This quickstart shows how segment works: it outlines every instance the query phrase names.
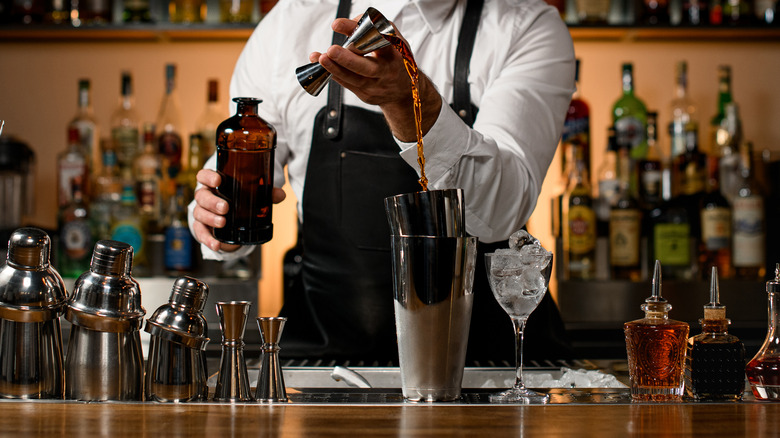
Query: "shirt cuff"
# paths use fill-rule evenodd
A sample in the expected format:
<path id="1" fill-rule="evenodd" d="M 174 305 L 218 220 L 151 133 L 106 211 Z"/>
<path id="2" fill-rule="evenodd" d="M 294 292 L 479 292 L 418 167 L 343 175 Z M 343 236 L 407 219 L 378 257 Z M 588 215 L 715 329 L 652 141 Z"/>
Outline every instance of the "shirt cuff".
<path id="1" fill-rule="evenodd" d="M 471 130 L 451 108 L 447 102 L 442 98 L 441 110 L 436 121 L 429 131 L 423 137 L 423 143 L 426 175 L 432 188 L 436 189 L 446 187 L 448 183 L 446 176 L 451 169 L 455 166 L 467 150 L 472 134 Z M 419 174 L 420 170 L 418 162 L 417 142 L 403 142 L 395 138 L 401 150 L 400 156 Z"/>

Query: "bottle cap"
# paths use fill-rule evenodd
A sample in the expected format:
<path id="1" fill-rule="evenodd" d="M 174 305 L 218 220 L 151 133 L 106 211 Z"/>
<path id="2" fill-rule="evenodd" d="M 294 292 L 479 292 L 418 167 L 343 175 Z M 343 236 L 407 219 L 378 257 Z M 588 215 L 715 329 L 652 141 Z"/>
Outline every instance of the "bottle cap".
<path id="1" fill-rule="evenodd" d="M 36 228 L 28 227 L 18 229 L 12 233 L 8 245 L 7 260 L 10 265 L 22 268 L 37 269 L 48 268 L 50 256 L 50 249 L 51 245 L 49 236 L 43 231 Z"/>
<path id="2" fill-rule="evenodd" d="M 726 307 L 719 303 L 719 282 L 716 267 L 712 267 L 711 275 L 710 294 L 710 302 L 704 306 L 704 320 L 711 320 L 726 319 Z"/>

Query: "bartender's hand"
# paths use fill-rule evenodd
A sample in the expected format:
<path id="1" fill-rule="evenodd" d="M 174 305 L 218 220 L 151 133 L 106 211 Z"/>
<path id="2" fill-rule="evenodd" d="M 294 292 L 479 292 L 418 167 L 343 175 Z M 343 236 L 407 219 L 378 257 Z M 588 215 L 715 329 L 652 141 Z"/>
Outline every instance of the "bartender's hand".
<path id="1" fill-rule="evenodd" d="M 225 226 L 226 222 L 224 215 L 228 212 L 229 206 L 225 200 L 215 194 L 215 189 L 221 182 L 221 177 L 215 170 L 203 169 L 197 173 L 197 181 L 204 186 L 196 190 L 194 198 L 196 203 L 193 213 L 194 222 L 192 226 L 196 239 L 201 243 L 206 245 L 214 251 L 222 251 L 231 252 L 236 250 L 241 246 L 228 244 L 218 241 L 212 234 L 213 228 L 220 228 Z M 274 187 L 272 193 L 272 200 L 276 205 L 285 199 L 286 194 L 281 188 Z"/>
<path id="2" fill-rule="evenodd" d="M 333 45 L 324 53 L 315 52 L 310 55 L 310 62 L 318 62 L 333 75 L 332 79 L 351 91 L 363 101 L 380 107 L 394 135 L 401 141 L 412 142 L 417 139 L 410 79 L 401 55 L 392 45 L 362 56 L 358 55 L 340 46 Z M 424 136 L 435 122 L 441 109 L 441 97 L 430 80 L 420 71 L 419 78 L 419 85 L 422 104 L 422 130 Z M 358 21 L 341 18 L 335 20 L 332 25 L 334 31 L 347 35 L 353 31 Z M 396 35 L 403 38 L 396 28 Z"/>

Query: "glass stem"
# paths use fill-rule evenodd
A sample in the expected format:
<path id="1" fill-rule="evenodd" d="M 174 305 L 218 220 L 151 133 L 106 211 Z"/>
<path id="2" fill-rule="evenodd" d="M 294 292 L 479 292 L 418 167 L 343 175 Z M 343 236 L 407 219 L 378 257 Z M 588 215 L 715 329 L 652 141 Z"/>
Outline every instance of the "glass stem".
<path id="1" fill-rule="evenodd" d="M 515 348 L 516 370 L 516 379 L 514 388 L 519 389 L 525 389 L 523 378 L 523 350 L 524 328 L 526 324 L 527 318 L 511 317 L 515 333 Z"/>

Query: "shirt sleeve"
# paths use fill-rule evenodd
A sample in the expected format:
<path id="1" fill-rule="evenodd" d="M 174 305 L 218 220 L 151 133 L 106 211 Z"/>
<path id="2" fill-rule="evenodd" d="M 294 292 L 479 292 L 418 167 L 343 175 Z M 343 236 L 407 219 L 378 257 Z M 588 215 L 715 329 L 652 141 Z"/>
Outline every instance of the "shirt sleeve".
<path id="1" fill-rule="evenodd" d="M 475 66 L 473 57 L 469 82 L 480 81 L 486 85 L 477 103 L 479 110 L 473 128 L 469 128 L 444 101 L 437 122 L 423 138 L 426 163 L 426 173 L 431 189 L 463 188 L 466 207 L 467 232 L 485 242 L 494 242 L 506 239 L 525 224 L 535 208 L 547 170 L 553 158 L 561 134 L 563 123 L 574 89 L 574 49 L 568 30 L 553 8 L 542 6 L 537 9 L 535 19 L 522 18 L 527 24 L 511 26 L 512 32 L 506 54 L 500 57 L 500 65 Z M 418 172 L 416 143 L 399 142 L 403 159 Z"/>

